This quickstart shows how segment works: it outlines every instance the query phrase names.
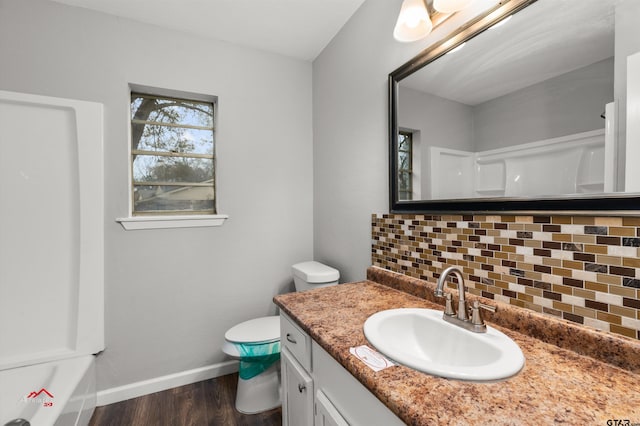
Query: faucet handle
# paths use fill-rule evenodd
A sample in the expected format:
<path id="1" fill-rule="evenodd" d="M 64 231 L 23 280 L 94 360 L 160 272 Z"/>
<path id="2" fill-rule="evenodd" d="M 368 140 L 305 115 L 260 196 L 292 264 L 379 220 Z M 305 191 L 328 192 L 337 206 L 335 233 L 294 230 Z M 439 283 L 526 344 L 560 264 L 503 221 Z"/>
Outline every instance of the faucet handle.
<path id="1" fill-rule="evenodd" d="M 484 309 L 492 312 L 496 312 L 497 308 L 490 305 L 484 304 L 477 300 L 476 299 L 473 303 L 471 310 L 471 323 L 474 325 L 484 325 L 484 321 L 482 317 L 480 309 Z"/>
<path id="2" fill-rule="evenodd" d="M 454 310 L 452 301 L 452 297 L 451 293 L 446 293 L 445 296 L 446 301 L 444 314 L 448 316 L 455 316 L 456 314 L 455 310 Z"/>

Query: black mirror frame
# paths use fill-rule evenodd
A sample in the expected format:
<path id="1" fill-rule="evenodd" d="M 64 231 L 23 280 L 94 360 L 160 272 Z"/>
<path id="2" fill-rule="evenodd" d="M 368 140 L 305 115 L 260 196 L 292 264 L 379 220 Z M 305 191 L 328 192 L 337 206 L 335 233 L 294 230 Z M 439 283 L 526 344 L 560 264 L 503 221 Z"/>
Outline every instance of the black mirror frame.
<path id="1" fill-rule="evenodd" d="M 389 208 L 391 213 L 475 213 L 479 214 L 500 213 L 547 213 L 551 211 L 555 214 L 578 215 L 594 214 L 605 215 L 640 215 L 640 194 L 631 194 L 615 193 L 599 196 L 577 196 L 570 198 L 563 196 L 543 198 L 514 197 L 510 198 L 492 198 L 400 201 L 398 195 L 397 143 L 398 127 L 398 86 L 400 81 L 465 42 L 486 30 L 500 21 L 536 2 L 538 0 L 507 0 L 501 2 L 493 8 L 468 22 L 447 37 L 424 50 L 409 61 L 390 73 L 388 81 L 389 121 Z"/>

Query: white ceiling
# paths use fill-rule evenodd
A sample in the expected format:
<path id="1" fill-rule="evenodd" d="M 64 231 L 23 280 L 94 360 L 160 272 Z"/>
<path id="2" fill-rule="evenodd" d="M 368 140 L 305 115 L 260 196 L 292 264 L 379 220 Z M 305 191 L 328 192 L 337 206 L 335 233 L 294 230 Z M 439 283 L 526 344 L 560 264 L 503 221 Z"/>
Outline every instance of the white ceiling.
<path id="1" fill-rule="evenodd" d="M 402 81 L 400 85 L 473 106 L 528 86 L 605 59 L 614 55 L 614 16 L 615 6 L 621 0 L 540 0 L 515 15 L 501 27 L 487 31 L 469 42 L 460 50 L 444 56 Z"/>
<path id="2" fill-rule="evenodd" d="M 86 8 L 167 28 L 178 30 L 309 61 L 314 60 L 365 0 L 53 0 L 59 3 Z"/>

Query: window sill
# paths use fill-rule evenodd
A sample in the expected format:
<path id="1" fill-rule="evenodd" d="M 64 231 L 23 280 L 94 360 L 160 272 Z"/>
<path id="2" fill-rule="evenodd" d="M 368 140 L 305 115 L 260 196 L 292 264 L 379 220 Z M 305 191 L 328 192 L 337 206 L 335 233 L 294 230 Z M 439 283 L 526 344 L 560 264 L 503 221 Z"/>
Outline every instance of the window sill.
<path id="1" fill-rule="evenodd" d="M 222 226 L 226 219 L 228 219 L 228 215 L 182 215 L 180 216 L 139 216 L 123 218 L 117 218 L 116 221 L 120 223 L 125 230 L 163 229 L 178 228 L 205 227 L 213 227 Z"/>

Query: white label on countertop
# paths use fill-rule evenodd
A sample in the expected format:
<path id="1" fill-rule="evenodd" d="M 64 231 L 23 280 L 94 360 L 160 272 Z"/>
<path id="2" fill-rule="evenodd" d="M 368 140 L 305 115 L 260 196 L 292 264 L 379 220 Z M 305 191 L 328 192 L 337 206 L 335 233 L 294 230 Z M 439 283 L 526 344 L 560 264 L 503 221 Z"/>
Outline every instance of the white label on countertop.
<path id="1" fill-rule="evenodd" d="M 350 348 L 350 353 L 359 359 L 369 367 L 376 372 L 395 365 L 393 362 L 374 350 L 369 347 L 365 345 L 354 347 Z"/>

